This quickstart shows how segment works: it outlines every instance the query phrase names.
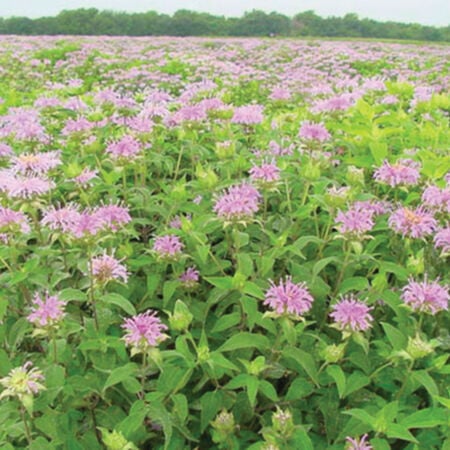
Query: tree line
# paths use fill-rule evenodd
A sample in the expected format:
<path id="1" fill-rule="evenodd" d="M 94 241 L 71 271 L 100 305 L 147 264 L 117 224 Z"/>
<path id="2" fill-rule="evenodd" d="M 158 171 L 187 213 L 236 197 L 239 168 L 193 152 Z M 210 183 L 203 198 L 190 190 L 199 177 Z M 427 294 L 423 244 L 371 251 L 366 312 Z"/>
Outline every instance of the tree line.
<path id="1" fill-rule="evenodd" d="M 32 19 L 25 17 L 0 18 L 0 34 L 35 35 L 108 35 L 149 36 L 165 35 L 172 36 L 298 36 L 369 38 L 406 39 L 434 41 L 450 41 L 450 26 L 442 27 L 427 26 L 414 23 L 382 22 L 366 18 L 360 18 L 354 13 L 347 14 L 343 17 L 321 17 L 311 10 L 299 13 L 292 17 L 275 12 L 268 13 L 258 10 L 247 12 L 241 17 L 233 18 L 186 10 L 178 10 L 172 16 L 151 11 L 142 13 L 131 13 L 100 10 L 93 8 L 72 10 L 64 10 L 56 16 Z"/>

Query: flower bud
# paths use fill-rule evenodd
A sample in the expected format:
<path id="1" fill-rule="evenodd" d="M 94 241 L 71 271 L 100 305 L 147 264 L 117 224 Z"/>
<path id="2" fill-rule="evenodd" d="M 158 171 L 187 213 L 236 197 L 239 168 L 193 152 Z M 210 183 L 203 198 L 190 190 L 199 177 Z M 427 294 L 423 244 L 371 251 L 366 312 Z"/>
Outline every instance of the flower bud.
<path id="1" fill-rule="evenodd" d="M 199 163 L 196 168 L 196 175 L 199 181 L 200 186 L 205 189 L 211 190 L 212 189 L 217 185 L 218 181 L 218 177 L 213 170 L 209 168 L 205 170 Z"/>
<path id="2" fill-rule="evenodd" d="M 320 354 L 324 360 L 328 363 L 335 363 L 340 361 L 344 356 L 346 344 L 342 344 L 336 345 L 337 344 L 333 344 L 325 347 L 320 353 Z"/>
<path id="3" fill-rule="evenodd" d="M 234 156 L 235 152 L 235 144 L 231 141 L 227 140 L 229 141 L 216 142 L 215 152 L 219 159 L 226 159 L 231 158 Z"/>
<path id="4" fill-rule="evenodd" d="M 202 345 L 198 347 L 197 352 L 198 363 L 203 363 L 207 362 L 210 358 L 210 353 L 209 349 L 206 345 Z"/>
<path id="5" fill-rule="evenodd" d="M 177 300 L 175 304 L 174 313 L 169 315 L 169 320 L 170 328 L 175 331 L 184 331 L 188 329 L 192 321 L 193 316 L 186 304 L 180 300 Z"/>
<path id="6" fill-rule="evenodd" d="M 272 419 L 273 428 L 275 432 L 284 437 L 284 439 L 289 439 L 294 431 L 294 426 L 292 417 L 292 413 L 288 410 L 283 411 L 277 406 L 277 411 L 273 414 Z"/>
<path id="7" fill-rule="evenodd" d="M 425 357 L 430 354 L 434 352 L 434 345 L 427 341 L 422 340 L 418 334 L 414 338 L 408 337 L 408 343 L 406 351 L 412 359 L 419 359 Z"/>
<path id="8" fill-rule="evenodd" d="M 213 434 L 213 438 L 214 442 L 219 443 L 229 440 L 229 436 L 234 433 L 236 427 L 233 414 L 226 411 L 227 410 L 222 410 L 211 424 L 214 430 Z"/>
<path id="9" fill-rule="evenodd" d="M 364 186 L 365 184 L 364 173 L 364 169 L 358 169 L 357 167 L 353 166 L 349 166 L 347 170 L 346 179 L 348 183 L 352 186 Z"/>

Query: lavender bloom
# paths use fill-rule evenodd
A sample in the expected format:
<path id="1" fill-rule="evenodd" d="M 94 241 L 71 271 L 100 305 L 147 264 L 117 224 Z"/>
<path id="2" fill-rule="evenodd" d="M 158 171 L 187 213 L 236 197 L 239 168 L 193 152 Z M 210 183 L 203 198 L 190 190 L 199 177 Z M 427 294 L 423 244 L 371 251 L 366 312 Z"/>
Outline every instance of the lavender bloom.
<path id="1" fill-rule="evenodd" d="M 135 158 L 142 150 L 141 143 L 133 137 L 129 135 L 126 135 L 119 140 L 108 145 L 106 149 L 106 153 L 110 154 L 113 159 L 124 159 L 131 160 Z"/>
<path id="2" fill-rule="evenodd" d="M 54 326 L 60 322 L 65 315 L 64 311 L 65 303 L 59 299 L 57 295 L 50 296 L 47 292 L 42 298 L 37 292 L 32 301 L 34 306 L 31 313 L 27 318 L 28 321 L 39 327 L 49 327 Z"/>
<path id="3" fill-rule="evenodd" d="M 367 433 L 360 438 L 356 438 L 346 437 L 347 444 L 345 450 L 372 450 L 373 448 L 371 444 L 365 440 L 369 437 L 368 436 Z"/>
<path id="4" fill-rule="evenodd" d="M 36 176 L 23 176 L 14 174 L 11 170 L 1 170 L 0 175 L 1 179 L 0 184 L 0 190 L 6 193 L 9 197 L 14 198 L 28 199 L 37 196 L 45 194 L 51 190 L 55 186 L 54 182 L 47 179 Z"/>
<path id="5" fill-rule="evenodd" d="M 263 111 L 264 107 L 261 105 L 244 105 L 246 106 L 237 107 L 235 108 L 233 116 L 231 120 L 232 123 L 247 125 L 254 125 L 258 124 L 262 122 L 264 118 Z"/>
<path id="6" fill-rule="evenodd" d="M 121 264 L 119 260 L 105 253 L 104 255 L 97 257 L 92 258 L 91 262 L 92 266 L 92 271 L 95 281 L 100 284 L 105 284 L 113 280 L 122 281 L 126 283 L 128 279 L 128 274 L 125 266 Z"/>
<path id="7" fill-rule="evenodd" d="M 125 319 L 122 328 L 127 332 L 123 338 L 126 344 L 134 349 L 136 353 L 142 352 L 146 352 L 149 348 L 154 347 L 167 338 L 167 335 L 163 334 L 163 330 L 167 330 L 167 326 L 161 322 L 159 318 L 156 315 L 156 311 L 149 310 L 144 313 L 139 314 L 131 318 Z"/>
<path id="8" fill-rule="evenodd" d="M 396 232 L 408 237 L 417 238 L 421 238 L 427 236 L 437 229 L 437 222 L 433 216 L 433 215 L 427 212 L 421 206 L 415 210 L 412 210 L 406 207 L 403 207 L 393 212 L 389 218 L 388 222 L 390 227 Z"/>
<path id="9" fill-rule="evenodd" d="M 308 140 L 314 140 L 319 142 L 323 142 L 328 141 L 331 137 L 330 133 L 327 130 L 324 125 L 320 123 L 318 124 L 312 123 L 308 121 L 302 122 L 302 124 L 298 134 L 299 137 Z"/>
<path id="10" fill-rule="evenodd" d="M 199 271 L 193 267 L 189 267 L 179 278 L 179 281 L 182 283 L 184 287 L 188 289 L 192 289 L 197 286 L 199 279 Z"/>
<path id="11" fill-rule="evenodd" d="M 265 163 L 260 166 L 254 166 L 249 170 L 251 180 L 258 183 L 264 186 L 271 185 L 277 182 L 280 178 L 280 169 L 275 165 L 277 164 L 273 163 Z"/>
<path id="12" fill-rule="evenodd" d="M 297 316 L 300 316 L 310 310 L 313 300 L 314 300 L 307 288 L 306 283 L 298 283 L 296 284 L 292 282 L 292 277 L 288 276 L 283 282 L 281 279 L 277 286 L 271 279 L 270 282 L 271 286 L 266 292 L 264 304 L 270 306 L 277 314 L 293 314 Z"/>
<path id="13" fill-rule="evenodd" d="M 401 299 L 415 311 L 429 313 L 433 315 L 442 310 L 448 310 L 448 304 L 450 297 L 447 285 L 446 287 L 442 287 L 437 280 L 429 283 L 426 276 L 423 282 L 418 282 L 411 278 L 406 286 L 402 290 Z"/>
<path id="14" fill-rule="evenodd" d="M 338 227 L 339 232 L 343 234 L 353 235 L 359 237 L 360 237 L 372 229 L 374 225 L 373 216 L 370 212 L 361 210 L 358 208 L 353 208 L 345 212 L 339 211 L 336 217 L 336 222 L 339 224 Z"/>
<path id="15" fill-rule="evenodd" d="M 91 181 L 95 178 L 97 177 L 98 171 L 99 170 L 91 170 L 87 168 L 85 168 L 80 174 L 72 179 L 78 186 L 82 187 L 86 187 L 92 184 Z"/>
<path id="16" fill-rule="evenodd" d="M 415 185 L 418 183 L 420 176 L 419 170 L 420 168 L 420 164 L 410 159 L 402 159 L 392 165 L 388 162 L 384 161 L 381 167 L 376 170 L 373 178 L 379 182 L 385 183 L 392 187 L 399 185 Z"/>
<path id="17" fill-rule="evenodd" d="M 446 226 L 448 227 L 442 229 L 438 231 L 434 237 L 434 244 L 436 249 L 441 249 L 444 254 L 450 253 L 450 226 Z"/>
<path id="18" fill-rule="evenodd" d="M 329 314 L 334 320 L 341 331 L 364 331 L 370 328 L 373 319 L 369 312 L 373 308 L 368 306 L 364 303 L 356 299 L 352 294 L 341 298 L 339 302 L 332 306 L 333 311 Z"/>
<path id="19" fill-rule="evenodd" d="M 179 237 L 175 235 L 164 235 L 156 238 L 154 242 L 153 249 L 156 253 L 159 258 L 164 259 L 173 260 L 177 259 L 181 255 L 184 245 L 181 241 Z"/>
<path id="20" fill-rule="evenodd" d="M 0 157 L 3 158 L 7 158 L 13 155 L 14 154 L 11 147 L 7 144 L 0 142 Z"/>
<path id="21" fill-rule="evenodd" d="M 450 213 L 450 187 L 448 187 L 441 189 L 436 186 L 428 186 L 424 191 L 422 195 L 422 200 L 426 206 L 428 206 L 437 210 Z"/>
<path id="22" fill-rule="evenodd" d="M 9 234 L 13 234 L 19 231 L 23 233 L 27 233 L 31 230 L 26 217 L 22 212 L 19 212 L 0 206 L 0 241 L 7 242 Z"/>
<path id="23" fill-rule="evenodd" d="M 117 231 L 118 229 L 131 221 L 131 217 L 128 208 L 117 204 L 110 204 L 106 205 L 102 205 L 95 210 L 94 215 L 102 222 L 103 226 L 113 231 Z"/>
<path id="24" fill-rule="evenodd" d="M 44 153 L 25 153 L 12 157 L 10 161 L 11 163 L 11 171 L 14 173 L 18 173 L 26 175 L 30 175 L 34 174 L 39 175 L 43 175 L 60 165 L 61 161 L 60 157 L 61 153 L 60 151 L 52 151 Z"/>
<path id="25" fill-rule="evenodd" d="M 213 208 L 214 212 L 216 212 L 219 218 L 231 222 L 244 222 L 252 218 L 259 208 L 258 204 L 261 196 L 257 190 L 252 186 L 243 182 L 242 184 L 229 187 L 217 200 Z"/>
<path id="26" fill-rule="evenodd" d="M 6 388 L 0 395 L 0 400 L 5 397 L 11 396 L 16 397 L 21 401 L 25 399 L 26 397 L 36 395 L 39 391 L 47 389 L 40 383 L 44 378 L 42 372 L 36 368 L 32 368 L 32 364 L 29 360 L 23 366 L 12 369 L 6 377 L 0 379 L 0 383 Z"/>

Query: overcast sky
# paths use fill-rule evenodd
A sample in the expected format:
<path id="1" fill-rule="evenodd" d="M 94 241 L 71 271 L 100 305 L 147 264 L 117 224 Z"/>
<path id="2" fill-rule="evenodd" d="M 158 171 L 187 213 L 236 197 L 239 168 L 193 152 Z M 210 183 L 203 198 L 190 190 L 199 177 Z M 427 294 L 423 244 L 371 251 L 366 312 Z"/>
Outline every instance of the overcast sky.
<path id="1" fill-rule="evenodd" d="M 245 11 L 249 11 L 253 9 L 261 9 L 269 12 L 274 10 L 289 15 L 311 9 L 321 16 L 344 15 L 349 12 L 355 12 L 361 17 L 366 17 L 382 20 L 393 20 L 403 22 L 416 22 L 424 24 L 447 26 L 450 22 L 450 0 L 0 0 L 0 17 L 20 16 L 37 17 L 55 15 L 63 9 L 71 9 L 85 7 L 133 12 L 139 12 L 151 10 L 170 14 L 179 9 L 187 9 L 229 16 L 240 16 Z"/>

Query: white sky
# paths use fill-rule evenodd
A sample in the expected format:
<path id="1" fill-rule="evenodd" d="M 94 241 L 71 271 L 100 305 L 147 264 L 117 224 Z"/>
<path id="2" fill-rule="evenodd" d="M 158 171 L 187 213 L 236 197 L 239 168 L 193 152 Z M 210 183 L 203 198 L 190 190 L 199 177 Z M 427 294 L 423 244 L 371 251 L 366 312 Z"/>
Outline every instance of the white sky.
<path id="1" fill-rule="evenodd" d="M 328 16 L 332 15 L 341 16 L 353 11 L 361 17 L 367 17 L 380 20 L 391 20 L 403 22 L 415 22 L 424 24 L 444 26 L 450 24 L 450 0 L 275 0 L 130 0 L 0 0 L 0 17 L 20 16 L 35 17 L 54 15 L 64 9 L 69 9 L 95 7 L 99 9 L 104 9 L 133 12 L 141 12 L 151 10 L 170 14 L 179 9 L 186 9 L 228 16 L 241 16 L 243 12 L 255 9 L 260 9 L 269 12 L 274 10 L 291 16 L 298 12 L 309 10 L 313 10 L 321 16 Z"/>

